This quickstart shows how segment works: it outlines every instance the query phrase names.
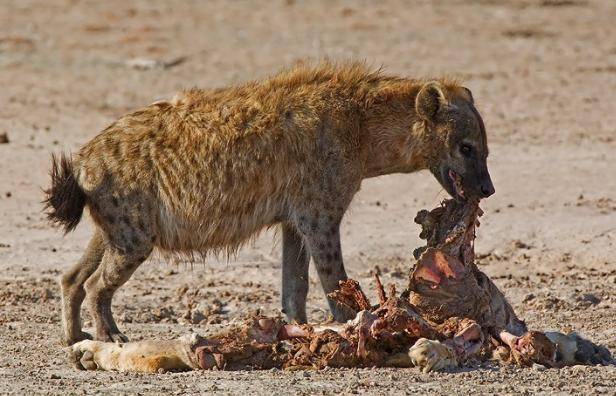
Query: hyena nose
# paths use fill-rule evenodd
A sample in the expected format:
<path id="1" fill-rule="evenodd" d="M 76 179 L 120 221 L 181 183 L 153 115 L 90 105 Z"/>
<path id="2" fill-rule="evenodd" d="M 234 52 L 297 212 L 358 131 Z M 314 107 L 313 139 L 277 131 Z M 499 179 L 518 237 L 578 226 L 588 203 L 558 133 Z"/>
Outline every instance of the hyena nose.
<path id="1" fill-rule="evenodd" d="M 495 189 L 492 183 L 490 182 L 486 183 L 484 183 L 481 187 L 482 198 L 486 198 L 494 194 L 495 193 Z"/>

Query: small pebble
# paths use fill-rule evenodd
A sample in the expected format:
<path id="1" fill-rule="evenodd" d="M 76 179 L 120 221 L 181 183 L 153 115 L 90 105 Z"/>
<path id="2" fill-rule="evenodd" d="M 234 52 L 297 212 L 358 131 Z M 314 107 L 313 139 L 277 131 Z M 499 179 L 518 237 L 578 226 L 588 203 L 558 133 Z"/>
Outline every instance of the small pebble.
<path id="1" fill-rule="evenodd" d="M 589 293 L 586 293 L 582 295 L 582 300 L 589 303 L 593 305 L 599 304 L 601 301 L 601 299 L 593 294 Z"/>

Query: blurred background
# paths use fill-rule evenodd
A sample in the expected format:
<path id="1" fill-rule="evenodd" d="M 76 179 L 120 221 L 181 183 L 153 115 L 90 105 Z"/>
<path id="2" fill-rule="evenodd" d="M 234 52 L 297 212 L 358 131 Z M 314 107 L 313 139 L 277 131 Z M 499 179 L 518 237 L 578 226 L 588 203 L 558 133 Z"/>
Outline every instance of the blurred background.
<path id="1" fill-rule="evenodd" d="M 0 378 L 0 392 L 30 391 L 42 385 L 46 391 L 104 389 L 110 379 L 125 389 L 148 390 L 143 378 L 88 377 L 71 369 L 60 351 L 59 292 L 55 278 L 78 259 L 92 232 L 87 220 L 67 238 L 46 223 L 41 212 L 42 188 L 47 187 L 50 152 L 74 151 L 123 114 L 191 87 L 222 87 L 264 77 L 300 61 L 360 59 L 391 74 L 412 77 L 451 76 L 461 78 L 472 91 L 487 128 L 491 153 L 488 162 L 497 193 L 486 201 L 476 247 L 483 270 L 493 277 L 532 327 L 577 330 L 614 350 L 616 302 L 616 65 L 616 2 L 610 0 L 464 1 L 137 1 L 1 0 L 0 5 L 0 324 Z M 129 337 L 169 337 L 184 333 L 189 326 L 199 332 L 225 324 L 257 308 L 275 314 L 280 304 L 280 240 L 270 231 L 227 261 L 212 257 L 196 264 L 178 263 L 158 257 L 143 265 L 115 299 L 115 314 Z M 349 274 L 370 289 L 370 271 L 379 270 L 386 281 L 404 287 L 413 249 L 421 244 L 413 218 L 418 209 L 435 207 L 445 194 L 430 174 L 385 176 L 365 182 L 343 224 L 343 252 Z M 509 384 L 493 373 L 473 374 L 465 381 L 443 375 L 436 390 L 472 388 L 479 375 L 493 382 L 490 391 L 507 391 Z M 327 319 L 326 303 L 313 273 L 308 316 L 315 321 Z M 213 380 L 188 375 L 155 382 L 164 389 L 184 384 L 193 390 L 205 390 Z M 526 390 L 548 389 L 565 391 L 577 381 L 549 384 L 550 374 L 534 373 L 524 384 Z M 348 384 L 326 376 L 299 389 L 306 392 L 345 391 Z M 273 374 L 265 384 L 246 373 L 245 382 L 275 393 L 291 379 Z M 375 378 L 385 389 L 413 388 L 411 373 L 405 380 L 378 372 Z M 614 374 L 614 370 L 570 374 L 595 378 L 594 390 Z M 218 388 L 234 393 L 243 386 L 226 382 Z M 50 380 L 50 370 L 64 378 L 62 385 Z M 374 391 L 369 385 L 357 388 Z"/>

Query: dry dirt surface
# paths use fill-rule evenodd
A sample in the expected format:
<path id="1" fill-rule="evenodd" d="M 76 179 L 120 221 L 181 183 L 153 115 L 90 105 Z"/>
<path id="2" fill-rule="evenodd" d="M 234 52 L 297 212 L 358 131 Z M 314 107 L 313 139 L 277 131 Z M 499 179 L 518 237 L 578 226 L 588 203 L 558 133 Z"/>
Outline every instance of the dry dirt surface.
<path id="1" fill-rule="evenodd" d="M 61 1 L 2 0 L 0 12 L 0 393 L 24 394 L 111 393 L 197 394 L 203 392 L 272 394 L 395 393 L 475 394 L 480 393 L 616 393 L 616 367 L 574 367 L 558 370 L 537 370 L 487 365 L 424 375 L 416 369 L 360 369 L 293 372 L 198 372 L 145 375 L 77 371 L 68 364 L 60 344 L 60 308 L 58 275 L 78 259 L 91 232 L 88 220 L 67 238 L 47 225 L 41 212 L 42 188 L 47 185 L 50 152 L 76 149 L 125 112 L 173 95 L 179 89 L 192 86 L 217 87 L 266 76 L 301 59 L 363 59 L 392 73 L 416 77 L 447 75 L 462 77 L 472 90 L 487 125 L 491 148 L 489 163 L 497 193 L 481 205 L 485 211 L 476 245 L 481 269 L 493 279 L 532 329 L 574 330 L 616 352 L 616 38 L 616 2 L 610 0 L 464 1 L 260 1 Z M 268 315 L 278 312 L 280 296 L 280 237 L 267 232 L 231 260 L 212 258 L 193 264 L 154 258 L 145 263 L 116 296 L 113 306 L 121 327 L 131 339 L 176 337 L 191 330 L 205 334 L 259 308 Z M 410 175 L 397 175 L 366 180 L 343 224 L 343 249 L 349 275 L 368 287 L 372 270 L 379 270 L 383 282 L 405 287 L 413 248 L 421 245 L 413 218 L 418 209 L 434 207 L 445 195 L 431 176 L 426 172 Z M 315 275 L 311 274 L 309 320 L 321 321 L 327 318 L 326 305 Z"/>

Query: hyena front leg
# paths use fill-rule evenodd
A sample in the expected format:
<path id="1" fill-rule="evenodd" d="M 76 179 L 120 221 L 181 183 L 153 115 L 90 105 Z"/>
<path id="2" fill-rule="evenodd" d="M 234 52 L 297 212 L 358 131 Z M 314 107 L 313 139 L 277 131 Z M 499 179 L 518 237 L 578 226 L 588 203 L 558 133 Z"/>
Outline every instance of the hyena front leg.
<path id="1" fill-rule="evenodd" d="M 309 256 L 303 238 L 291 224 L 283 224 L 282 228 L 283 232 L 282 284 L 282 305 L 283 311 L 286 315 L 289 322 L 307 323 L 306 308 L 306 301 L 309 285 L 308 273 L 309 263 Z"/>
<path id="2" fill-rule="evenodd" d="M 62 275 L 60 282 L 61 286 L 62 302 L 62 322 L 64 333 L 64 337 L 63 341 L 65 345 L 71 345 L 79 341 L 86 339 L 91 339 L 90 335 L 82 331 L 81 314 L 81 307 L 86 294 L 84 285 L 88 278 L 93 274 L 100 264 L 105 250 L 105 242 L 101 231 L 97 229 L 92 238 L 79 262 Z"/>
<path id="3" fill-rule="evenodd" d="M 339 286 L 339 281 L 348 279 L 344 266 L 342 257 L 339 228 L 345 207 L 339 207 L 332 209 L 330 204 L 330 208 L 319 208 L 305 209 L 298 212 L 297 217 L 297 228 L 304 237 L 310 253 L 312 257 L 324 291 L 326 295 L 336 290 Z M 354 313 L 327 297 L 328 303 L 334 319 L 339 322 L 344 322 L 355 317 Z"/>

